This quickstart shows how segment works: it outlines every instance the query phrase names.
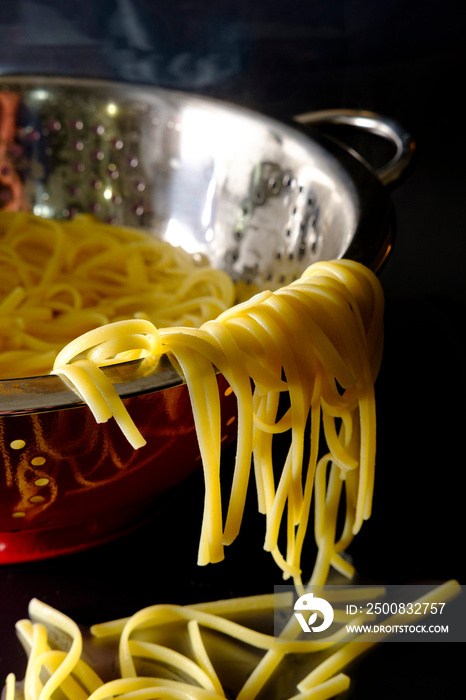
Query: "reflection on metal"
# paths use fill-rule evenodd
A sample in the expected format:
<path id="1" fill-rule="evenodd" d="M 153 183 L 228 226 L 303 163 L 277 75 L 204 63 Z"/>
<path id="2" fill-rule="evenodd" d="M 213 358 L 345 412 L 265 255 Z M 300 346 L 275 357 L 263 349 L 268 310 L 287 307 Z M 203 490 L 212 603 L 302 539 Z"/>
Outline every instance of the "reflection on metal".
<path id="1" fill-rule="evenodd" d="M 147 440 L 147 446 L 135 451 L 129 444 L 114 421 L 98 425 L 88 408 L 84 406 L 0 418 L 0 564 L 32 560 L 64 553 L 90 546 L 114 536 L 138 523 L 153 512 L 156 498 L 195 471 L 199 465 L 199 451 L 189 395 L 185 384 L 162 391 L 134 396 L 127 400 L 128 409 Z M 231 442 L 236 434 L 235 412 L 236 400 L 234 394 L 228 395 L 226 380 L 219 374 L 219 390 L 224 400 L 222 420 L 222 443 Z"/>
<path id="2" fill-rule="evenodd" d="M 255 165 L 251 175 L 248 195 L 241 204 L 234 234 L 237 245 L 228 251 L 229 266 L 236 280 L 251 285 L 257 285 L 260 279 L 263 286 L 279 287 L 296 279 L 302 271 L 304 259 L 308 265 L 319 258 L 319 231 L 318 226 L 319 212 L 314 191 L 310 185 L 300 185 L 290 169 L 282 169 L 278 163 L 264 161 Z M 273 230 L 273 220 L 283 220 L 283 229 L 278 238 L 268 234 Z M 269 262 L 261 277 L 260 266 L 267 257 Z"/>
<path id="3" fill-rule="evenodd" d="M 297 278 L 313 261 L 348 256 L 377 268 L 391 247 L 392 211 L 388 195 L 375 174 L 345 150 L 316 138 L 309 138 L 293 128 L 253 112 L 189 94 L 137 85 L 70 78 L 1 76 L 0 81 L 0 152 L 4 168 L 0 185 L 4 207 L 30 210 L 47 217 L 68 218 L 78 211 L 91 212 L 103 220 L 146 229 L 231 273 L 246 296 L 265 288 L 275 289 Z M 76 403 L 75 397 L 55 377 L 45 377 L 0 383 L 0 414 L 31 413 Z M 133 369 L 130 377 L 116 379 L 122 397 L 163 389 L 182 381 L 171 366 L 151 368 L 149 374 Z"/>
<path id="4" fill-rule="evenodd" d="M 262 229 L 275 252 L 278 243 L 288 236 L 289 227 L 299 221 L 309 221 L 312 215 L 300 192 L 310 193 L 322 211 L 325 202 L 326 256 L 337 257 L 343 253 L 356 228 L 359 212 L 358 197 L 351 179 L 323 148 L 283 125 L 234 107 L 184 94 L 143 87 L 73 79 L 1 77 L 0 92 L 4 103 L 15 106 L 4 114 L 5 146 L 20 154 L 13 169 L 22 187 L 22 202 L 15 198 L 14 207 L 25 207 L 43 216 L 66 218 L 79 211 L 91 212 L 103 220 L 131 226 L 143 226 L 191 251 L 206 254 L 216 266 L 229 267 L 239 243 L 238 235 Z M 276 283 L 284 276 L 285 256 L 278 259 L 257 260 L 253 249 L 263 249 L 264 240 L 247 243 L 252 255 L 242 255 L 244 274 L 235 260 L 232 270 L 237 278 L 249 278 L 253 269 L 257 270 L 256 285 L 270 284 L 271 265 Z M 315 259 L 308 241 L 301 255 L 303 267 Z M 265 216 L 260 209 L 271 208 Z"/>
<path id="5" fill-rule="evenodd" d="M 0 92 L 0 208 L 8 210 L 15 210 L 23 208 L 23 188 L 18 169 L 19 159 L 22 153 L 22 147 L 15 141 L 18 116 L 18 108 L 20 104 L 20 97 L 17 93 Z"/>
<path id="6" fill-rule="evenodd" d="M 288 184 L 292 177 L 290 173 L 284 174 L 279 165 L 275 163 L 263 162 L 256 165 L 253 170 L 248 196 L 241 205 L 238 226 L 234 229 L 237 235 L 242 233 L 246 224 L 249 222 L 253 215 L 256 207 L 264 205 L 270 197 L 275 197 L 279 195 L 286 181 Z"/>

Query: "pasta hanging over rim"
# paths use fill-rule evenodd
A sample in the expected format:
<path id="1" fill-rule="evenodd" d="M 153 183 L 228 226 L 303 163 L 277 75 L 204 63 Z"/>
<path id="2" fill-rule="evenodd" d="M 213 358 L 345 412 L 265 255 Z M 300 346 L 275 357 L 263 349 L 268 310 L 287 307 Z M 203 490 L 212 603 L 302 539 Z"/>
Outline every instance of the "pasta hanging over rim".
<path id="1" fill-rule="evenodd" d="M 376 422 L 374 384 L 380 366 L 383 342 L 383 292 L 377 277 L 367 267 L 345 259 L 312 264 L 297 281 L 274 292 L 263 292 L 246 302 L 232 307 L 197 328 L 179 327 L 156 328 L 148 321 L 122 321 L 88 332 L 65 347 L 56 357 L 53 372 L 67 378 L 88 404 L 99 422 L 113 415 L 135 449 L 146 443 L 99 366 L 130 359 L 167 354 L 187 382 L 204 471 L 205 499 L 198 558 L 200 565 L 223 560 L 225 547 L 234 541 L 240 530 L 249 482 L 253 473 L 260 512 L 265 515 L 265 549 L 270 551 L 286 578 L 292 578 L 296 586 L 302 586 L 302 550 L 314 502 L 314 531 L 318 552 L 310 583 L 325 583 L 331 566 L 350 578 L 354 569 L 343 553 L 370 514 L 374 482 Z M 220 406 L 216 374 L 223 373 L 237 399 L 238 417 L 236 460 L 226 513 L 222 512 Z M 276 434 L 289 434 L 289 448 L 283 464 L 277 466 L 272 446 Z M 337 533 L 337 517 L 343 503 L 346 513 L 342 531 Z M 323 436 L 329 450 L 321 455 L 318 444 Z M 284 529 L 286 543 L 284 552 L 279 535 Z M 284 397 L 288 403 L 281 416 Z"/>

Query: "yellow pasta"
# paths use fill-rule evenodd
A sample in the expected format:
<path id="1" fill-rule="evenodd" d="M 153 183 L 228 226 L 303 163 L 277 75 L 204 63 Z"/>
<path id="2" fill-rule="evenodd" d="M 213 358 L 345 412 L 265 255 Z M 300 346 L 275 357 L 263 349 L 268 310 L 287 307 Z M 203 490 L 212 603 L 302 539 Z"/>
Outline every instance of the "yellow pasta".
<path id="1" fill-rule="evenodd" d="M 79 238 L 84 221 L 69 222 L 78 241 L 68 247 L 65 227 L 51 222 L 51 242 L 44 245 L 41 237 L 30 236 L 24 217 L 12 223 L 15 245 L 0 253 L 0 263 L 9 273 L 9 289 L 0 306 L 0 334 L 19 307 L 24 311 L 17 326 L 16 345 L 2 353 L 23 353 L 23 366 L 34 367 L 34 358 L 56 356 L 52 371 L 67 380 L 88 405 L 99 423 L 114 418 L 135 449 L 146 443 L 101 367 L 114 363 L 166 354 L 184 377 L 190 396 L 204 472 L 205 500 L 197 562 L 202 565 L 219 561 L 240 531 L 249 481 L 254 477 L 260 510 L 265 516 L 264 546 L 299 591 L 303 591 L 303 574 L 310 574 L 310 584 L 324 584 L 332 567 L 350 579 L 354 571 L 344 552 L 371 512 L 375 458 L 375 411 L 374 384 L 381 362 L 383 338 L 383 294 L 376 276 L 361 264 L 345 260 L 317 263 L 308 268 L 299 280 L 275 292 L 266 291 L 235 307 L 230 301 L 215 312 L 207 297 L 221 297 L 217 288 L 201 296 L 200 308 L 210 313 L 210 320 L 193 319 L 190 297 L 204 284 L 195 272 L 182 281 L 177 267 L 172 290 L 172 308 L 187 314 L 182 322 L 154 323 L 150 314 L 134 311 L 134 318 L 126 317 L 137 293 L 127 295 L 127 307 L 116 299 L 112 323 L 99 300 L 88 315 L 87 299 L 96 300 L 87 282 L 91 277 L 105 293 L 123 283 L 136 285 L 142 279 L 153 284 L 139 258 L 127 254 L 124 266 L 110 231 Z M 202 626 L 266 652 L 240 692 L 237 700 L 253 699 L 288 653 L 313 653 L 344 641 L 345 629 L 317 641 L 299 640 L 296 620 L 292 619 L 281 641 L 245 627 L 221 615 L 220 608 L 153 606 L 120 623 L 94 627 L 94 635 L 111 634 L 119 628 L 121 679 L 108 687 L 95 677 L 86 684 L 89 673 L 79 660 L 80 635 L 73 623 L 33 601 L 30 613 L 62 629 L 73 639 L 68 653 L 51 650 L 44 638 L 44 626 L 19 626 L 30 652 L 26 700 L 46 700 L 59 685 L 71 700 L 83 700 L 82 687 L 92 700 L 120 695 L 126 700 L 159 697 L 206 698 L 224 697 L 222 688 L 202 641 Z M 216 377 L 221 372 L 237 398 L 238 436 L 234 473 L 226 513 L 221 510 L 221 404 Z M 194 656 L 186 662 L 178 652 L 133 638 L 135 628 L 181 621 L 187 626 Z M 166 663 L 196 683 L 145 679 L 129 682 L 136 674 L 135 659 L 140 656 Z M 311 687 L 304 681 L 305 697 L 326 698 L 346 687 L 347 677 L 340 673 Z M 302 548 L 313 515 L 317 557 L 311 571 L 303 571 Z M 83 272 L 83 288 L 57 276 L 63 259 Z M 273 439 L 279 434 L 289 439 L 283 463 L 277 465 Z M 44 291 L 45 308 L 26 296 L 30 287 Z M 90 324 L 62 347 L 72 323 Z M 128 232 L 116 230 L 123 249 L 129 248 Z M 346 513 L 342 531 L 337 529 L 337 516 L 343 504 Z M 60 319 L 54 330 L 58 346 L 49 337 L 51 319 Z M 39 679 L 42 666 L 51 675 L 42 688 Z M 168 251 L 158 252 L 162 266 L 168 265 Z M 161 293 L 162 307 L 167 308 L 167 294 Z M 319 449 L 323 436 L 328 450 Z"/>
<path id="2" fill-rule="evenodd" d="M 91 634 L 102 643 L 111 643 L 119 657 L 119 676 L 105 682 L 82 658 L 83 641 L 78 627 L 72 619 L 36 600 L 31 601 L 29 610 L 32 620 L 22 620 L 17 623 L 18 634 L 28 655 L 24 687 L 24 700 L 52 700 L 52 693 L 59 690 L 69 700 L 156 700 L 162 698 L 189 700 L 255 700 L 259 693 L 273 688 L 274 673 L 278 670 L 282 680 L 289 678 L 288 700 L 329 700 L 350 687 L 350 679 L 345 671 L 353 660 L 387 637 L 394 625 L 420 621 L 418 614 L 395 614 L 384 621 L 384 632 L 377 634 L 360 633 L 355 637 L 343 623 L 339 631 L 317 642 L 300 639 L 288 623 L 279 638 L 256 631 L 244 623 L 233 622 L 228 616 L 253 610 L 256 606 L 271 613 L 274 608 L 274 596 L 264 595 L 187 606 L 155 605 L 139 610 L 129 618 L 96 624 L 91 629 Z M 460 593 L 462 587 L 455 581 L 448 581 L 413 601 L 413 605 L 440 601 L 447 603 Z M 225 687 L 229 680 L 226 671 L 233 663 L 244 676 L 234 678 L 239 691 Z M 6 700 L 16 700 L 16 678 L 10 673 L 6 680 Z M 301 680 L 292 674 L 286 660 L 298 653 Z M 278 594 L 275 604 L 288 606 L 290 602 L 288 595 Z M 58 648 L 53 639 L 56 630 L 64 634 L 69 642 L 61 641 Z M 215 644 L 206 644 L 210 629 L 215 631 Z M 326 658 L 322 661 L 315 653 L 327 648 Z M 268 650 L 258 663 L 254 661 L 263 650 Z M 259 653 L 252 656 L 245 644 Z M 372 593 L 368 588 L 366 601 Z M 183 651 L 176 650 L 180 643 Z"/>
<path id="3" fill-rule="evenodd" d="M 145 232 L 101 223 L 89 215 L 81 214 L 69 221 L 42 219 L 26 212 L 2 212 L 0 218 L 0 377 L 4 378 L 48 374 L 58 352 L 68 342 L 87 331 L 115 321 L 136 318 L 149 320 L 158 327 L 177 325 L 198 326 L 231 306 L 235 297 L 234 285 L 226 273 L 212 268 L 203 260 L 197 260 L 184 251 Z"/>
<path id="4" fill-rule="evenodd" d="M 323 682 L 316 687 L 303 691 L 288 700 L 326 700 L 337 696 L 341 693 L 349 688 L 350 684 L 350 679 L 346 674 L 340 673 Z"/>
<path id="5" fill-rule="evenodd" d="M 189 639 L 193 655 L 195 660 L 208 676 L 216 693 L 221 696 L 224 694 L 222 686 L 217 673 L 207 652 L 203 641 L 198 620 L 192 619 L 187 624 Z"/>
<path id="6" fill-rule="evenodd" d="M 135 447 L 144 442 L 115 391 L 107 391 L 103 373 L 96 367 L 149 354 L 157 357 L 166 353 L 185 379 L 189 391 L 204 471 L 205 501 L 198 560 L 201 565 L 222 560 L 225 546 L 234 541 L 240 530 L 248 486 L 253 472 L 258 496 L 258 507 L 265 517 L 265 549 L 270 551 L 286 578 L 292 578 L 296 586 L 302 586 L 302 550 L 314 503 L 314 530 L 318 553 L 310 583 L 324 584 L 331 567 L 351 578 L 354 569 L 343 553 L 370 514 L 374 481 L 376 422 L 374 384 L 380 366 L 383 338 L 383 293 L 377 277 L 363 265 L 347 260 L 314 263 L 297 281 L 275 292 L 264 292 L 202 324 L 199 328 L 179 327 L 156 328 L 148 322 L 138 328 L 136 320 L 123 321 L 90 332 L 74 340 L 59 353 L 53 371 L 68 377 L 101 421 L 111 412 Z M 222 372 L 236 396 L 238 409 L 238 438 L 234 473 L 226 514 L 221 511 L 221 405 L 215 373 Z M 289 450 L 282 464 L 276 464 L 272 437 L 277 434 L 289 435 Z M 343 502 L 347 514 L 342 532 L 337 532 L 337 516 Z M 329 451 L 320 453 L 321 436 L 325 438 Z M 280 546 L 280 533 L 285 532 L 286 552 Z M 285 399 L 287 403 L 283 415 L 278 414 Z M 97 392 L 89 387 L 91 376 Z"/>
<path id="7" fill-rule="evenodd" d="M 276 648 L 277 640 L 271 635 L 262 633 L 226 618 L 225 614 L 236 614 L 259 607 L 270 612 L 275 604 L 290 604 L 289 594 L 278 598 L 268 595 L 234 599 L 190 606 L 156 605 L 139 611 L 128 619 L 95 625 L 90 630 L 99 640 L 118 638 L 120 678 L 104 683 L 91 667 L 75 654 L 83 644 L 79 629 L 71 619 L 35 599 L 30 602 L 29 613 L 35 621 L 23 620 L 17 623 L 18 634 L 28 654 L 28 660 L 24 692 L 26 700 L 50 700 L 53 690 L 60 689 L 69 700 L 104 700 L 111 697 L 150 699 L 166 697 L 173 698 L 179 697 L 203 700 L 227 697 L 219 675 L 206 649 L 203 637 L 204 629 L 211 629 L 238 645 L 237 655 L 241 657 L 241 645 L 245 643 L 260 650 Z M 278 643 L 285 654 L 310 654 L 341 642 L 348 635 L 344 629 L 338 633 L 317 642 L 304 640 L 282 640 Z M 172 633 L 174 641 L 184 635 L 188 641 L 189 653 L 181 653 L 170 647 L 156 642 L 158 630 L 174 622 L 178 622 Z M 169 674 L 150 676 L 138 674 L 138 658 L 156 661 L 158 668 L 165 667 Z M 70 640 L 69 652 L 54 649 L 47 632 L 55 629 L 63 632 Z M 14 700 L 14 677 L 8 677 L 8 700 Z M 325 693 L 326 687 L 342 688 L 341 680 L 323 683 L 321 692 Z M 138 631 L 143 632 L 143 638 L 138 637 Z M 321 694 L 321 698 L 333 696 Z"/>
<path id="8" fill-rule="evenodd" d="M 307 269 L 299 280 L 275 292 L 266 291 L 233 307 L 233 284 L 224 273 L 205 267 L 197 268 L 189 255 L 141 232 L 98 223 L 85 214 L 66 222 L 41 219 L 30 214 L 5 212 L 0 221 L 0 376 L 35 374 L 51 368 L 73 386 L 101 423 L 113 416 L 135 449 L 146 443 L 112 385 L 99 366 L 166 353 L 187 381 L 203 465 L 206 489 L 198 559 L 200 565 L 221 560 L 240 530 L 252 465 L 260 510 L 265 516 L 265 546 L 287 577 L 302 585 L 301 554 L 314 503 L 314 534 L 319 549 L 312 582 L 324 582 L 331 566 L 350 577 L 353 569 L 343 553 L 370 513 L 374 480 L 375 440 L 375 407 L 373 385 L 381 362 L 383 297 L 377 277 L 362 265 L 345 260 L 316 263 Z M 220 497 L 221 469 L 220 401 L 215 373 L 223 373 L 236 396 L 238 408 L 237 456 L 227 511 L 223 514 Z M 275 434 L 289 434 L 289 453 L 281 466 L 274 463 L 273 446 Z M 336 515 L 343 500 L 347 514 L 342 534 L 336 531 Z M 317 451 L 322 431 L 329 451 L 322 455 Z M 285 395 L 289 405 L 284 415 L 276 418 Z M 285 552 L 279 545 L 281 532 L 285 532 Z M 198 315 L 194 318 L 192 304 L 198 304 Z M 311 417 L 310 441 L 306 428 Z M 311 456 L 304 464 L 307 448 Z"/>
<path id="9" fill-rule="evenodd" d="M 5 687 L 5 700 L 14 700 L 15 696 L 15 689 L 16 679 L 14 674 L 11 673 L 10 672 L 6 678 Z"/>

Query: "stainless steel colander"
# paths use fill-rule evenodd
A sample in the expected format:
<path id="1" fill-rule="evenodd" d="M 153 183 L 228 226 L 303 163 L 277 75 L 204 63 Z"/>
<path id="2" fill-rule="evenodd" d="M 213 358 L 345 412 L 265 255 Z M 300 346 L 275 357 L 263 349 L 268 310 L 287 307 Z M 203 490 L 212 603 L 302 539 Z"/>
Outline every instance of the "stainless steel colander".
<path id="1" fill-rule="evenodd" d="M 206 255 L 214 266 L 224 269 L 237 281 L 257 289 L 280 287 L 297 278 L 314 260 L 353 257 L 377 270 L 388 255 L 393 237 L 393 213 L 385 184 L 397 178 L 409 161 L 414 147 L 411 139 L 398 124 L 373 114 L 342 111 L 302 115 L 300 122 L 342 121 L 380 134 L 393 144 L 395 155 L 377 175 L 357 154 L 317 135 L 310 137 L 294 128 L 245 109 L 193 95 L 149 87 L 81 79 L 0 76 L 0 208 L 27 209 L 43 217 L 70 218 L 77 212 L 91 212 L 104 221 L 145 228 L 195 254 Z M 0 561 L 18 561 L 57 554 L 99 542 L 130 526 L 150 510 L 154 495 L 180 480 L 200 463 L 192 418 L 182 379 L 168 362 L 156 366 L 145 360 L 109 368 L 108 372 L 149 442 L 138 454 L 130 451 L 112 424 L 95 425 L 86 406 L 56 376 L 0 381 Z M 234 400 L 224 398 L 224 439 L 234 436 Z"/>

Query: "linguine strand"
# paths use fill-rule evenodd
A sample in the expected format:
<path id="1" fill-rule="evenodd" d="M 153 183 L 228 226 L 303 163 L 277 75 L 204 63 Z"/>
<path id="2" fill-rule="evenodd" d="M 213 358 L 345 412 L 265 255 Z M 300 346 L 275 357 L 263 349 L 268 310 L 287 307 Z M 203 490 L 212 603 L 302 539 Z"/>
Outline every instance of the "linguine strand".
<path id="1" fill-rule="evenodd" d="M 156 328 L 146 319 L 122 321 L 88 332 L 60 350 L 53 372 L 71 375 L 69 368 L 85 369 L 85 363 L 95 363 L 95 369 L 90 369 L 98 390 L 97 409 L 108 392 L 96 366 L 152 354 L 156 358 L 166 353 L 187 383 L 204 472 L 205 498 L 197 562 L 202 565 L 224 559 L 224 546 L 232 543 L 240 532 L 251 473 L 255 481 L 259 511 L 265 515 L 265 546 L 287 578 L 291 577 L 296 586 L 302 586 L 303 566 L 301 559 L 311 508 L 314 503 L 314 535 L 318 550 L 314 572 L 309 572 L 312 580 L 323 582 L 332 567 L 350 578 L 354 569 L 342 555 L 370 514 L 374 482 L 375 448 L 375 418 L 374 373 L 378 368 L 381 356 L 383 297 L 377 277 L 361 264 L 343 260 L 312 264 L 297 281 L 277 291 L 264 293 L 233 307 L 197 328 L 180 327 Z M 238 434 L 232 484 L 223 515 L 221 486 L 221 403 L 215 374 L 222 372 L 237 400 Z M 132 445 L 145 441 L 137 432 L 115 390 L 100 411 L 105 418 L 108 407 L 127 434 L 133 434 Z M 274 453 L 274 436 L 279 434 L 288 440 L 280 465 Z M 347 509 L 342 532 L 337 531 L 337 514 L 340 508 Z M 321 445 L 325 441 L 328 452 L 322 452 Z M 85 399 L 89 403 L 90 394 L 88 385 Z"/>

